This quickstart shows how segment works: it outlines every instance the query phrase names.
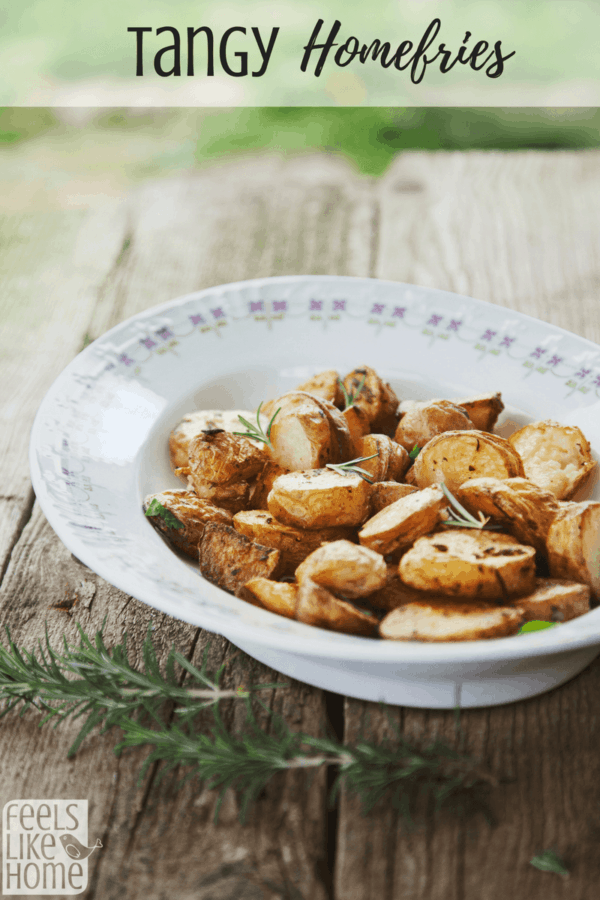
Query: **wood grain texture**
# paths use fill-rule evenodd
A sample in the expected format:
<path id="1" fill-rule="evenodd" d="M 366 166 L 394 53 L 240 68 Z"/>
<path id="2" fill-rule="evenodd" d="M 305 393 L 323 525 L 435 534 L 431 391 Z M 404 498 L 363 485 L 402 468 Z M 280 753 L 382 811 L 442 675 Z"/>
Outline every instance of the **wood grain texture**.
<path id="1" fill-rule="evenodd" d="M 208 641 L 214 662 L 228 661 L 228 682 L 286 680 L 232 649 L 230 643 L 155 612 L 106 584 L 74 559 L 53 534 L 33 500 L 28 479 L 26 445 L 33 414 L 49 383 L 84 343 L 139 310 L 187 292 L 220 283 L 270 275 L 312 273 L 374 276 L 453 290 L 529 313 L 600 341 L 597 289 L 600 279 L 600 155 L 593 153 L 407 153 L 399 157 L 381 181 L 360 177 L 339 159 L 309 156 L 284 161 L 275 156 L 245 158 L 144 187 L 120 202 L 93 211 L 11 218 L 0 221 L 0 346 L 7 364 L 0 387 L 0 454 L 4 475 L 0 499 L 0 558 L 6 571 L 0 592 L 0 624 L 8 624 L 18 644 L 34 647 L 47 622 L 51 641 L 74 636 L 77 621 L 90 634 L 106 619 L 105 632 L 109 644 L 129 633 L 134 661 L 150 621 L 163 659 L 173 642 L 196 660 Z M 114 735 L 92 735 L 73 760 L 65 757 L 76 730 L 70 725 L 38 731 L 34 714 L 0 720 L 0 804 L 12 798 L 77 796 L 90 798 L 90 837 L 100 836 L 106 847 L 90 858 L 91 882 L 84 899 L 254 900 L 258 898 L 361 900 L 503 900 L 509 891 L 515 900 L 595 900 L 599 875 L 596 848 L 600 825 L 599 735 L 600 665 L 596 663 L 569 684 L 544 697 L 506 707 L 463 712 L 462 725 L 468 749 L 508 782 L 493 797 L 497 828 L 425 810 L 425 825 L 407 834 L 389 803 L 362 819 L 355 800 L 342 791 L 336 824 L 326 814 L 324 772 L 308 783 L 303 772 L 288 773 L 269 786 L 246 827 L 238 824 L 236 797 L 228 796 L 219 825 L 213 823 L 214 795 L 152 770 L 140 785 L 136 780 L 144 751 L 113 757 Z M 321 692 L 290 681 L 290 689 L 270 693 L 268 703 L 298 728 L 319 733 L 327 718 L 325 698 Z M 397 709 L 391 716 L 405 735 L 425 743 L 437 734 L 455 740 L 453 713 Z M 384 738 L 390 726 L 376 705 L 347 699 L 344 712 L 345 740 Z M 552 845 L 573 868 L 569 881 L 533 870 L 527 860 Z M 337 836 L 336 871 L 327 873 L 328 843 Z M 225 711 L 233 725 L 240 711 Z"/>

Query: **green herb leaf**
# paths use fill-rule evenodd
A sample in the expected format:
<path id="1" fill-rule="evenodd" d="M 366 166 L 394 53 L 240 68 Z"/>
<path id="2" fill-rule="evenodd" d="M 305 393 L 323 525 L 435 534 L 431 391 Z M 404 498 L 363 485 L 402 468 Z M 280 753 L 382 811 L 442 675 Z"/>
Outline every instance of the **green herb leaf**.
<path id="1" fill-rule="evenodd" d="M 344 410 L 350 408 L 355 404 L 357 398 L 364 386 L 366 379 L 366 372 L 354 391 L 347 391 L 344 384 L 338 376 L 338 383 L 343 395 L 345 404 Z"/>
<path id="2" fill-rule="evenodd" d="M 359 466 L 358 464 L 379 456 L 378 452 L 370 456 L 358 458 L 344 463 L 334 464 L 326 464 L 326 467 L 331 469 L 337 473 L 346 476 L 354 474 L 358 474 L 362 479 L 372 484 L 373 480 L 371 474 Z"/>
<path id="3" fill-rule="evenodd" d="M 564 863 L 555 851 L 549 849 L 544 851 L 530 860 L 531 865 L 540 870 L 550 872 L 561 875 L 565 877 L 569 877 L 569 872 Z"/>
<path id="4" fill-rule="evenodd" d="M 409 453 L 409 457 L 413 460 L 415 460 L 419 454 L 420 453 L 420 449 L 416 443 L 412 449 Z"/>
<path id="5" fill-rule="evenodd" d="M 517 634 L 522 634 L 540 631 L 555 627 L 559 623 L 537 620 L 533 620 L 522 625 Z"/>
<path id="6" fill-rule="evenodd" d="M 155 498 L 154 498 L 149 505 L 145 513 L 146 517 L 158 517 L 162 518 L 166 525 L 177 530 L 183 529 L 185 526 L 172 512 L 165 507 Z"/>
<path id="7" fill-rule="evenodd" d="M 281 408 L 278 408 L 271 418 L 265 433 L 260 422 L 260 414 L 263 403 L 261 402 L 259 405 L 256 416 L 256 425 L 247 421 L 245 418 L 240 415 L 237 416 L 247 430 L 244 432 L 233 432 L 233 434 L 264 443 L 271 449 L 273 449 L 270 439 L 270 435 L 273 422 L 278 413 L 280 412 Z"/>

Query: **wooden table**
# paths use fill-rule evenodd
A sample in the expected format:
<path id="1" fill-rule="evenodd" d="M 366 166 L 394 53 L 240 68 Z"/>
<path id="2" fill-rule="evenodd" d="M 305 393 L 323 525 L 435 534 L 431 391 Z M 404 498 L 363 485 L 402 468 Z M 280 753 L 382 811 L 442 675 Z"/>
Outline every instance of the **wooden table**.
<path id="1" fill-rule="evenodd" d="M 9 626 L 18 645 L 34 647 L 47 624 L 53 643 L 63 634 L 75 640 L 77 623 L 92 635 L 106 617 L 105 636 L 113 644 L 127 630 L 136 659 L 152 610 L 104 582 L 85 567 L 57 540 L 34 500 L 28 476 L 27 443 L 34 412 L 52 380 L 87 341 L 141 309 L 200 288 L 255 277 L 299 273 L 371 276 L 448 289 L 529 313 L 600 342 L 600 154 L 594 153 L 405 153 L 380 180 L 359 177 L 344 161 L 324 155 L 282 160 L 276 156 L 248 157 L 152 184 L 92 210 L 23 215 L 0 219 L 0 329 L 2 357 L 0 452 L 3 464 L 0 527 L 0 624 Z M 154 766 L 140 784 L 136 777 L 145 752 L 114 756 L 115 734 L 92 735 L 73 760 L 65 757 L 76 726 L 38 729 L 36 712 L 0 720 L 0 805 L 14 798 L 88 797 L 90 842 L 99 836 L 105 847 L 90 858 L 90 882 L 84 900 L 326 900 L 598 900 L 600 888 L 600 667 L 600 660 L 562 688 L 528 702 L 462 713 L 467 748 L 505 782 L 492 796 L 496 827 L 426 810 L 424 824 L 409 833 L 389 803 L 362 818 L 357 801 L 343 792 L 334 810 L 327 810 L 325 772 L 308 781 L 303 772 L 288 772 L 264 792 L 245 827 L 239 824 L 236 797 L 228 796 L 217 825 L 213 823 L 214 795 L 192 783 L 178 789 L 176 773 L 159 780 Z M 319 733 L 327 717 L 344 740 L 383 738 L 390 726 L 377 705 L 333 695 L 297 683 L 271 696 L 270 704 L 298 728 Z M 163 654 L 174 642 L 195 660 L 209 641 L 212 661 L 231 660 L 227 679 L 235 684 L 250 664 L 226 640 L 156 613 L 154 637 Z M 397 708 L 391 716 L 406 736 L 419 741 L 455 736 L 453 713 Z M 531 868 L 529 858 L 549 847 L 556 848 L 572 870 L 569 880 Z M 277 680 L 275 674 L 255 663 L 254 680 Z"/>

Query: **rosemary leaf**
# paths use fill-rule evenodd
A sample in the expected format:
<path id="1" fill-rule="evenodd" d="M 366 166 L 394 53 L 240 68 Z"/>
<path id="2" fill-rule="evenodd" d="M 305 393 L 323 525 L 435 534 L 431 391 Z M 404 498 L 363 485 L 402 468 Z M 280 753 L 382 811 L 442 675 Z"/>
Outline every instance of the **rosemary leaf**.
<path id="1" fill-rule="evenodd" d="M 358 464 L 369 460 L 379 456 L 378 452 L 368 457 L 362 457 L 343 463 L 334 464 L 330 463 L 326 464 L 326 467 L 334 471 L 338 474 L 346 476 L 354 474 L 358 474 L 362 479 L 372 484 L 373 480 L 371 474 L 367 471 L 359 466 Z"/>
<path id="2" fill-rule="evenodd" d="M 263 403 L 261 402 L 259 405 L 256 416 L 256 425 L 251 423 L 242 416 L 238 415 L 239 419 L 246 429 L 246 432 L 233 432 L 233 434 L 264 443 L 271 449 L 273 449 L 270 437 L 272 425 L 274 420 L 281 408 L 278 408 L 269 421 L 266 431 L 264 431 L 260 421 L 260 414 Z"/>
<path id="3" fill-rule="evenodd" d="M 337 380 L 343 396 L 345 405 L 343 409 L 348 409 L 354 405 L 358 397 L 364 386 L 366 379 L 366 373 L 365 373 L 355 390 L 347 391 L 347 390 L 343 382 L 338 376 Z"/>

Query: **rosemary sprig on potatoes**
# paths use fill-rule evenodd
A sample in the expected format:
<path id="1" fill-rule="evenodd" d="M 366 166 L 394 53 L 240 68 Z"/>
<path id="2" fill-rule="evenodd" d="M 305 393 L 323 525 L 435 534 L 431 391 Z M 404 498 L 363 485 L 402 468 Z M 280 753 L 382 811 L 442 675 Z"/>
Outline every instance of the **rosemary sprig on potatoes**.
<path id="1" fill-rule="evenodd" d="M 260 421 L 260 414 L 263 403 L 260 402 L 256 415 L 256 425 L 250 422 L 241 415 L 237 415 L 239 419 L 246 428 L 246 432 L 240 432 L 234 431 L 233 434 L 262 442 L 272 449 L 272 444 L 270 438 L 271 430 L 274 420 L 281 408 L 278 408 L 271 418 L 267 427 L 266 432 L 264 431 Z"/>
<path id="2" fill-rule="evenodd" d="M 359 475 L 361 478 L 371 484 L 374 483 L 370 473 L 364 469 L 360 467 L 359 463 L 365 462 L 371 459 L 378 457 L 378 452 L 370 456 L 357 458 L 344 463 L 335 464 L 331 463 L 326 464 L 326 467 L 341 475 L 348 476 L 355 474 Z"/>
<path id="3" fill-rule="evenodd" d="M 485 517 L 479 510 L 479 518 L 476 518 L 469 513 L 449 491 L 443 481 L 439 486 L 453 508 L 447 509 L 448 515 L 444 523 L 453 527 L 461 527 L 483 529 L 495 530 L 497 526 L 488 524 L 491 517 Z"/>
<path id="4" fill-rule="evenodd" d="M 353 390 L 348 391 L 343 382 L 338 376 L 337 380 L 344 399 L 344 410 L 351 408 L 355 403 L 365 384 L 367 374 L 365 373 L 356 388 Z"/>

